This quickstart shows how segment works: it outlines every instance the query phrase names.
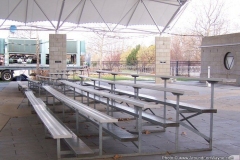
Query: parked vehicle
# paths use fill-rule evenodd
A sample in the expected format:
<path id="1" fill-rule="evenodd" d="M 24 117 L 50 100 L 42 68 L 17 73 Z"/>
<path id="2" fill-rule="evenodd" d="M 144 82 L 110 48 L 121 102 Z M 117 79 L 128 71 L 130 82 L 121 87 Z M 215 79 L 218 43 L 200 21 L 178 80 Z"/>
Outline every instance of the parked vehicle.
<path id="1" fill-rule="evenodd" d="M 18 76 L 13 77 L 12 81 L 28 81 L 27 78 L 28 78 L 25 74 L 21 74 Z"/>
<path id="2" fill-rule="evenodd" d="M 14 71 L 9 69 L 2 69 L 4 70 L 0 70 L 1 75 L 1 79 L 5 81 L 11 81 L 13 79 L 13 75 Z"/>

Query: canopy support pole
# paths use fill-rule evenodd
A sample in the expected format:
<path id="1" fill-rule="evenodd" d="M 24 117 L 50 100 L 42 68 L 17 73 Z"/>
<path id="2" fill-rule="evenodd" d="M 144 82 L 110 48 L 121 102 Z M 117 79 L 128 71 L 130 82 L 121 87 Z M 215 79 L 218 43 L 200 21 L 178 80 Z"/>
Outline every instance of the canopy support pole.
<path id="1" fill-rule="evenodd" d="M 106 25 L 110 32 L 111 30 L 107 24 L 98 10 L 92 1 L 93 0 L 90 0 L 90 1 L 95 9 L 96 10 L 103 21 L 105 25 Z"/>
<path id="2" fill-rule="evenodd" d="M 55 30 L 56 28 L 49 18 L 47 16 L 40 6 L 36 1 L 37 0 L 34 0 L 35 4 L 38 6 L 41 11 L 51 24 L 52 25 Z"/>
<path id="3" fill-rule="evenodd" d="M 114 31 L 115 29 L 134 7 L 136 5 L 135 9 L 134 9 L 134 12 L 132 14 L 134 13 L 139 2 L 139 1 L 136 3 L 130 8 L 130 10 L 128 10 L 128 12 L 122 17 L 121 20 L 117 23 L 117 25 L 114 27 L 112 31 Z M 129 24 L 129 20 L 127 25 Z M 137 5 L 136 4 L 137 4 Z M 132 16 L 131 17 L 132 17 Z"/>
<path id="4" fill-rule="evenodd" d="M 26 4 L 27 2 L 26 7 L 25 22 L 25 26 L 27 22 L 27 18 L 28 8 L 28 0 L 27 0 Z"/>
<path id="5" fill-rule="evenodd" d="M 81 3 L 83 0 L 81 0 L 74 8 L 70 13 L 69 15 L 68 13 L 68 15 L 61 24 L 58 28 L 62 28 L 61 27 L 66 21 L 73 13 L 78 7 Z M 83 9 L 82 8 L 82 10 L 83 10 Z M 81 12 L 82 14 L 82 11 Z M 60 20 L 59 21 L 60 23 Z"/>
<path id="6" fill-rule="evenodd" d="M 142 2 L 143 4 L 148 13 L 153 21 L 159 32 L 161 35 L 161 32 L 156 22 L 148 9 L 143 1 Z"/>
<path id="7" fill-rule="evenodd" d="M 176 15 L 179 11 L 181 9 L 182 5 L 175 11 L 175 12 L 171 18 L 165 26 L 160 34 L 161 35 L 167 28 Z"/>
<path id="8" fill-rule="evenodd" d="M 60 22 L 62 15 L 63 9 L 65 4 L 65 0 L 63 0 L 61 7 L 61 9 L 59 15 L 58 22 L 56 30 L 58 31 L 60 23 Z"/>

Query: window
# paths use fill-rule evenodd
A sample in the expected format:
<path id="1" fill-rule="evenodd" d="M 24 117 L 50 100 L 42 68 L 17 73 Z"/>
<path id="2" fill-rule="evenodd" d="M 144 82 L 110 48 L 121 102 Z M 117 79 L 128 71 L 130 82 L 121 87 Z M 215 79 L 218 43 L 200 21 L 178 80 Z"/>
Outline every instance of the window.
<path id="1" fill-rule="evenodd" d="M 227 52 L 224 58 L 224 65 L 227 70 L 229 70 L 233 67 L 234 63 L 234 57 L 232 53 L 231 52 Z"/>

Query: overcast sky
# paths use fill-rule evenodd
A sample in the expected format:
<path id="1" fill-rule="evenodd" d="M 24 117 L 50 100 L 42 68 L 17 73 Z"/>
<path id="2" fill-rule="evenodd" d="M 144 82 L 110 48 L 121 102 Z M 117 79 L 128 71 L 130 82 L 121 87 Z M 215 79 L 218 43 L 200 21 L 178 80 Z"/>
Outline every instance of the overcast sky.
<path id="1" fill-rule="evenodd" d="M 190 27 L 189 25 L 198 17 L 195 17 L 194 13 L 196 8 L 200 10 L 205 6 L 202 5 L 207 4 L 209 4 L 209 2 L 213 2 L 218 0 L 189 0 L 189 3 L 187 7 L 184 11 L 180 18 L 179 18 L 177 22 L 172 30 L 172 32 L 176 31 L 177 30 L 184 30 L 184 28 L 186 28 Z M 223 10 L 225 17 L 224 18 L 230 22 L 229 27 L 230 27 L 229 30 L 231 32 L 239 32 L 240 24 L 240 0 L 219 0 L 219 3 L 224 3 L 224 7 Z M 238 24 L 238 28 L 237 26 Z"/>
<path id="2" fill-rule="evenodd" d="M 215 0 L 190 0 L 189 4 L 177 22 L 171 30 L 171 32 L 175 33 L 175 32 L 180 30 L 184 30 L 189 27 L 190 21 L 194 21 L 195 18 L 193 12 L 194 12 L 193 8 L 197 6 L 198 8 L 202 8 L 202 2 L 213 1 L 217 1 Z M 230 19 L 230 25 L 229 23 L 230 29 L 228 29 L 232 32 L 239 32 L 240 30 L 240 0 L 227 0 L 229 1 L 223 0 L 219 0 L 225 2 L 225 5 L 224 12 L 226 12 L 226 19 Z M 129 42 L 138 43 L 146 44 L 147 45 L 154 44 L 155 39 L 154 36 L 144 36 L 135 35 L 135 37 L 129 40 Z M 69 32 L 68 31 L 67 36 L 68 39 L 72 39 L 85 40 L 88 35 L 90 35 L 90 33 L 79 33 Z M 1 32 L 0 37 L 3 38 L 7 38 L 9 35 L 9 31 L 0 31 Z M 48 33 L 44 32 L 39 32 L 41 40 L 42 39 L 46 39 L 47 36 L 48 38 Z"/>

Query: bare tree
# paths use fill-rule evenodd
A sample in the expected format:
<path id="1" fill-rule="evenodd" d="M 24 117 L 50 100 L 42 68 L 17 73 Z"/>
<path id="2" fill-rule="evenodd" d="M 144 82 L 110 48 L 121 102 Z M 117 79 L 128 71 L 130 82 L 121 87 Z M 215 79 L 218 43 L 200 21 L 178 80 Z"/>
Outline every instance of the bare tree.
<path id="1" fill-rule="evenodd" d="M 37 35 L 36 31 L 28 30 L 18 30 L 14 33 L 12 33 L 8 36 L 11 38 L 21 38 L 32 39 L 36 39 L 38 35 Z"/>
<path id="2" fill-rule="evenodd" d="M 172 38 L 171 49 L 171 60 L 175 60 L 178 61 L 182 60 L 187 61 L 197 61 L 201 59 L 200 44 L 201 46 L 202 37 L 209 36 L 213 36 L 222 34 L 226 34 L 228 31 L 228 21 L 226 17 L 226 6 L 225 1 L 221 0 L 203 0 L 199 1 L 195 0 L 192 0 L 192 5 L 191 7 L 193 16 L 189 19 L 188 18 L 188 23 L 190 24 L 186 29 L 185 33 L 181 33 L 184 35 L 184 34 L 189 35 L 189 34 L 194 35 L 196 36 L 173 36 Z"/>
<path id="3" fill-rule="evenodd" d="M 112 61 L 119 61 L 120 59 L 120 54 L 122 54 L 125 50 L 126 47 L 124 43 L 124 39 L 116 39 L 116 37 L 112 35 L 111 36 L 106 33 L 96 33 L 95 36 L 94 36 L 89 39 L 88 46 L 88 52 L 91 53 L 92 59 L 94 61 L 98 61 L 100 65 L 100 68 L 102 68 L 102 62 L 103 60 Z"/>
<path id="4" fill-rule="evenodd" d="M 172 39 L 171 47 L 170 52 L 171 56 L 171 60 L 178 61 L 199 61 L 200 59 L 201 52 L 200 51 L 200 47 L 199 49 L 200 44 L 199 37 L 197 36 L 173 36 Z"/>
<path id="5" fill-rule="evenodd" d="M 171 60 L 178 61 L 183 60 L 183 51 L 182 47 L 184 43 L 182 41 L 181 36 L 173 36 L 171 42 L 170 56 Z"/>
<path id="6" fill-rule="evenodd" d="M 227 33 L 228 23 L 227 18 L 226 20 L 225 3 L 227 1 L 219 0 L 202 0 L 200 1 L 195 1 L 196 4 L 193 6 L 193 10 L 192 12 L 195 16 L 195 20 L 193 26 L 192 30 L 191 28 L 192 33 L 199 35 L 206 36 L 211 36 L 223 34 Z"/>

